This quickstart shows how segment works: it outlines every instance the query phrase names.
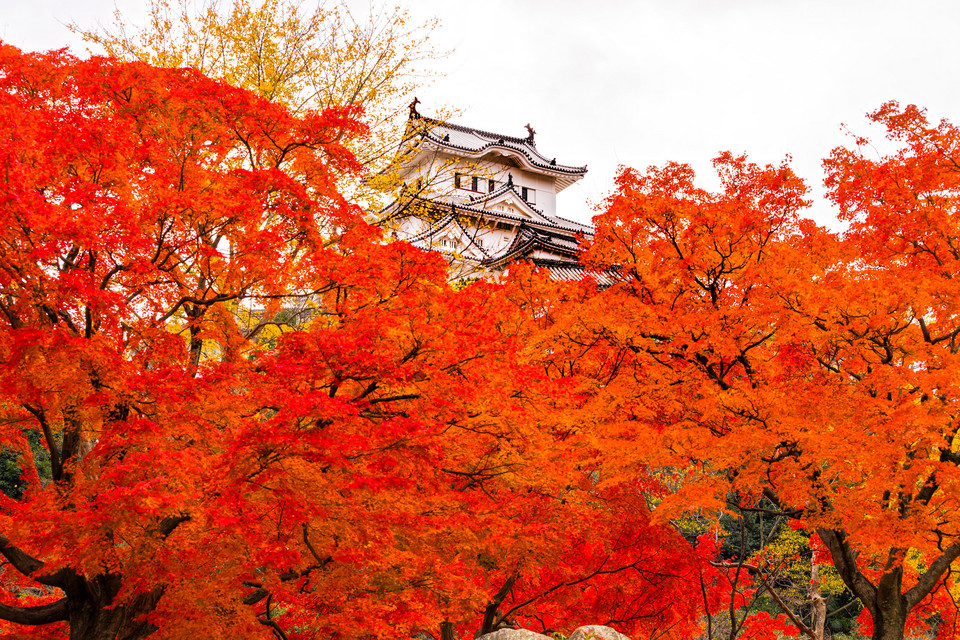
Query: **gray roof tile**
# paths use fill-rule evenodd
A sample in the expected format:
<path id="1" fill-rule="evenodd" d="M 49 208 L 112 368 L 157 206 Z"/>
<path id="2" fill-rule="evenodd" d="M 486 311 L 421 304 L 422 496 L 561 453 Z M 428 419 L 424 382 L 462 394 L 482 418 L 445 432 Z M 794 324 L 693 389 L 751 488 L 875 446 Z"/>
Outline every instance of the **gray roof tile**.
<path id="1" fill-rule="evenodd" d="M 457 124 L 449 123 L 422 116 L 415 121 L 423 124 L 423 136 L 438 145 L 472 153 L 477 153 L 488 148 L 499 147 L 513 150 L 522 154 L 536 167 L 558 173 L 584 175 L 588 167 L 567 165 L 557 163 L 555 158 L 548 159 L 537 150 L 534 141 L 530 139 L 507 136 Z"/>

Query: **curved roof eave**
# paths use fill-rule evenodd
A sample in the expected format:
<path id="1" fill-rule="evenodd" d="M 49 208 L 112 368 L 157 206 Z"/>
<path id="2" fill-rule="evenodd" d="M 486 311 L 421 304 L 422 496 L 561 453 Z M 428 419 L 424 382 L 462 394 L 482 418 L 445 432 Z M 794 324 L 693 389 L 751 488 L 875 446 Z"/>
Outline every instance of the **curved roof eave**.
<path id="1" fill-rule="evenodd" d="M 569 258 L 576 258 L 580 251 L 573 248 L 555 245 L 535 230 L 528 227 L 516 235 L 512 243 L 499 253 L 489 257 L 483 264 L 493 269 L 529 255 L 536 249 L 544 250 L 565 256 Z"/>
<path id="2" fill-rule="evenodd" d="M 423 231 L 416 235 L 409 238 L 405 238 L 404 241 L 411 243 L 417 242 L 440 232 L 451 224 L 451 222 L 455 222 L 455 218 L 452 213 L 449 213 L 442 218 L 438 220 L 429 226 Z"/>
<path id="3" fill-rule="evenodd" d="M 455 207 L 483 215 L 491 215 L 548 226 L 593 236 L 594 230 L 592 226 L 557 216 L 549 216 L 528 202 L 517 192 L 516 185 L 509 182 L 491 192 L 483 194 L 471 201 L 464 203 L 456 203 L 439 200 L 430 200 L 430 202 L 446 207 Z M 535 214 L 535 219 L 522 218 L 501 212 L 477 206 L 479 204 L 487 204 L 512 191 L 513 195 L 511 202 L 519 205 Z"/>
<path id="4" fill-rule="evenodd" d="M 553 166 L 532 161 L 528 154 L 518 150 L 493 144 L 487 145 L 477 150 L 455 146 L 431 138 L 431 142 L 436 143 L 439 148 L 449 152 L 453 155 L 472 160 L 479 160 L 490 155 L 495 151 L 502 155 L 520 160 L 522 168 L 535 173 L 549 176 L 555 179 L 558 193 L 579 181 L 587 171 L 586 167 L 577 167 Z"/>
<path id="5" fill-rule="evenodd" d="M 489 142 L 478 148 L 465 147 L 452 144 L 429 134 L 428 140 L 443 148 L 455 150 L 460 155 L 469 154 L 470 157 L 482 157 L 492 152 L 499 152 L 503 155 L 507 155 L 520 159 L 529 167 L 545 173 L 557 175 L 575 174 L 581 177 L 588 171 L 586 166 L 579 167 L 567 165 L 555 164 L 536 153 L 530 153 L 529 148 L 509 145 L 496 142 Z"/>
<path id="6" fill-rule="evenodd" d="M 467 205 L 436 202 L 447 207 L 453 207 L 483 216 L 503 218 L 521 223 L 540 226 L 547 228 L 560 229 L 574 234 L 581 233 L 587 236 L 593 236 L 593 231 L 585 228 L 578 223 L 573 223 L 569 226 L 557 223 L 541 214 L 543 220 L 525 218 L 498 211 Z M 574 227 L 573 224 L 579 225 Z"/>
<path id="7" fill-rule="evenodd" d="M 558 164 L 555 159 L 547 159 L 537 149 L 533 139 L 508 136 L 461 125 L 440 121 L 420 115 L 415 122 L 423 122 L 423 127 L 419 129 L 419 135 L 411 130 L 410 138 L 418 137 L 435 145 L 439 148 L 449 150 L 458 155 L 468 155 L 474 158 L 482 157 L 492 151 L 506 152 L 520 160 L 528 169 L 550 175 L 558 179 L 558 183 L 561 190 L 583 177 L 587 170 L 587 166 L 577 166 Z M 451 132 L 456 140 L 450 139 Z"/>

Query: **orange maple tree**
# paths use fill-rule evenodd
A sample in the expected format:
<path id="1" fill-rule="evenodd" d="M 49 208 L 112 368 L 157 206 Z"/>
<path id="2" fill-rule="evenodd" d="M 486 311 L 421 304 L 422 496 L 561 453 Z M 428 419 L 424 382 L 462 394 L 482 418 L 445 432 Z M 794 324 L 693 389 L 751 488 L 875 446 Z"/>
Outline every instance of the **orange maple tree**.
<path id="1" fill-rule="evenodd" d="M 620 274 L 619 284 L 551 308 L 542 339 L 546 366 L 581 379 L 584 412 L 605 428 L 597 449 L 609 451 L 602 473 L 659 469 L 675 474 L 674 491 L 656 508 L 660 518 L 723 510 L 727 495 L 738 494 L 746 505 L 765 497 L 781 516 L 800 519 L 823 540 L 842 579 L 868 612 L 873 640 L 900 640 L 907 626 L 937 613 L 944 638 L 954 633 L 955 608 L 949 598 L 950 566 L 960 554 L 960 513 L 955 506 L 958 489 L 960 331 L 956 277 L 960 256 L 959 203 L 960 129 L 948 122 L 930 125 L 921 110 L 889 103 L 870 116 L 900 148 L 877 159 L 859 149 L 836 149 L 826 163 L 830 193 L 849 229 L 834 235 L 802 217 L 807 188 L 785 165 L 760 167 L 727 153 L 715 160 L 722 187 L 714 193 L 696 186 L 691 168 L 676 163 L 642 173 L 624 169 L 597 225 L 597 237 L 584 258 L 591 267 Z"/>
<path id="2" fill-rule="evenodd" d="M 530 316 L 497 286 L 481 282 L 459 291 L 450 288 L 442 259 L 384 239 L 334 188 L 340 175 L 360 169 L 339 141 L 363 131 L 351 110 L 335 109 L 295 117 L 281 107 L 187 69 L 169 70 L 99 58 L 79 60 L 66 53 L 30 54 L 0 44 L 0 125 L 6 142 L 0 153 L 0 445 L 20 456 L 23 497 L 0 499 L 0 551 L 5 592 L 0 617 L 12 634 L 85 640 L 112 638 L 353 637 L 500 626 L 519 619 L 551 628 L 570 623 L 621 620 L 631 628 L 692 628 L 696 611 L 669 607 L 699 587 L 700 563 L 668 532 L 649 522 L 645 499 L 659 490 L 655 482 L 600 486 L 566 446 L 568 389 L 529 360 Z"/>

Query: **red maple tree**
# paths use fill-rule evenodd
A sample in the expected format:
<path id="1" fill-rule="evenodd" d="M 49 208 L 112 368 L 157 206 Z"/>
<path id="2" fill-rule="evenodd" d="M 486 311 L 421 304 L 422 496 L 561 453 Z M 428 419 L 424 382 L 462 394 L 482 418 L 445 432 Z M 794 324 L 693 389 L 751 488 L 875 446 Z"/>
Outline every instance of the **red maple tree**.
<path id="1" fill-rule="evenodd" d="M 80 639 L 365 636 L 506 624 L 507 619 L 537 620 L 552 628 L 605 609 L 630 624 L 693 624 L 694 612 L 671 612 L 665 599 L 639 607 L 643 593 L 676 598 L 695 586 L 699 564 L 639 507 L 649 486 L 598 487 L 564 444 L 568 390 L 527 355 L 531 317 L 497 286 L 481 282 L 457 292 L 447 284 L 443 260 L 383 238 L 334 188 L 341 174 L 360 170 L 340 141 L 363 130 L 349 108 L 295 117 L 282 108 L 186 69 L 164 70 L 102 58 L 79 60 L 63 52 L 28 54 L 0 47 L 0 127 L 7 142 L 0 151 L 0 444 L 20 457 L 23 497 L 0 502 L 0 547 L 8 604 L 0 604 L 0 618 L 19 634 Z"/>

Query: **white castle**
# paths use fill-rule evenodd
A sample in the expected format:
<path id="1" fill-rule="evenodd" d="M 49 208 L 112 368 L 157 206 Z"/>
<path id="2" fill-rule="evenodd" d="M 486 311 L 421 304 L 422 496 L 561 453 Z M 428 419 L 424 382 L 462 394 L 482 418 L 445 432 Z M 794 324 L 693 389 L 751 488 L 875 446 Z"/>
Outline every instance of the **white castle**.
<path id="1" fill-rule="evenodd" d="M 587 171 L 586 166 L 565 165 L 541 154 L 535 144 L 535 131 L 527 124 L 527 138 L 513 137 L 424 117 L 417 112 L 415 100 L 411 107 L 400 163 L 400 178 L 403 184 L 396 200 L 382 212 L 382 218 L 391 221 L 395 236 L 420 248 L 443 253 L 450 263 L 453 279 L 488 276 L 500 273 L 513 262 L 525 260 L 548 270 L 553 278 L 560 280 L 579 279 L 584 274 L 576 258 L 580 241 L 593 235 L 592 226 L 563 218 L 556 214 L 556 195 L 580 180 Z"/>

